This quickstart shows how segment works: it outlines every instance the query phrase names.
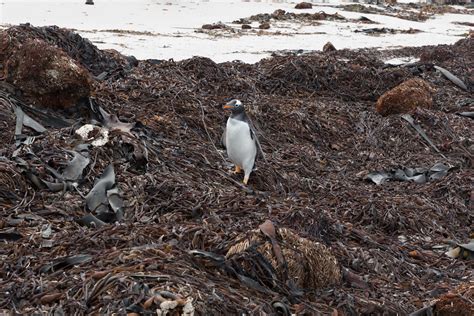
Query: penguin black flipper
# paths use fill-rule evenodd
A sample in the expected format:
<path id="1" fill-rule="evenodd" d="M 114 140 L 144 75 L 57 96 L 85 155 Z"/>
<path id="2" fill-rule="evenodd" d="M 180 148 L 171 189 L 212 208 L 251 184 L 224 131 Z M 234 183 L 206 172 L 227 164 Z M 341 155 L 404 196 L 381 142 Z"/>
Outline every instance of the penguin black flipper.
<path id="1" fill-rule="evenodd" d="M 250 135 L 252 140 L 254 140 L 257 146 L 257 154 L 256 158 L 262 157 L 265 161 L 266 162 L 267 162 L 262 148 L 257 136 L 256 130 L 252 122 L 248 116 L 246 114 L 245 117 L 245 121 L 249 126 Z"/>
<path id="2" fill-rule="evenodd" d="M 243 112 L 239 117 L 239 119 L 248 124 L 249 128 L 250 136 L 252 140 L 256 140 L 256 133 L 255 128 L 252 122 L 248 116 L 247 116 L 245 112 Z"/>

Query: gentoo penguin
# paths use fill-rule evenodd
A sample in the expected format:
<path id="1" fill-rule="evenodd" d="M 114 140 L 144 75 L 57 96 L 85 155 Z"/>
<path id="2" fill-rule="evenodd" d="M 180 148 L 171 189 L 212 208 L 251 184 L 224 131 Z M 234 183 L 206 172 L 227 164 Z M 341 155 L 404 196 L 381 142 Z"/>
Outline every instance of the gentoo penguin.
<path id="1" fill-rule="evenodd" d="M 257 153 L 257 142 L 256 135 L 245 112 L 245 109 L 240 100 L 233 99 L 222 107 L 227 110 L 231 110 L 231 114 L 227 121 L 226 127 L 223 134 L 222 139 L 223 144 L 226 148 L 229 159 L 235 164 L 235 169 L 234 173 L 239 173 L 243 168 L 244 174 L 243 184 L 247 184 L 250 174 L 253 169 Z"/>

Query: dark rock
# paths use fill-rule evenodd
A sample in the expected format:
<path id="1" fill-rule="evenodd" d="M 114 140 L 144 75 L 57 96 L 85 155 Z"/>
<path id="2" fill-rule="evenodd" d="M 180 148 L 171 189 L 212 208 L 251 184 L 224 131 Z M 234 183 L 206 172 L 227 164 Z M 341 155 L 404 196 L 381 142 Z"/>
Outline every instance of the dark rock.
<path id="1" fill-rule="evenodd" d="M 295 7 L 295 9 L 312 9 L 312 4 L 307 2 L 300 2 L 302 3 L 298 3 Z"/>
<path id="2" fill-rule="evenodd" d="M 200 28 L 207 30 L 221 29 L 225 29 L 226 27 L 226 25 L 222 23 L 215 23 L 213 24 L 205 24 Z"/>
<path id="3" fill-rule="evenodd" d="M 353 32 L 360 33 L 365 33 L 370 35 L 389 34 L 414 34 L 422 32 L 421 30 L 417 29 L 410 28 L 408 29 L 396 29 L 390 28 L 383 27 L 379 28 L 376 28 L 358 29 Z"/>
<path id="4" fill-rule="evenodd" d="M 165 60 L 153 59 L 147 59 L 146 61 L 152 64 L 156 65 L 163 64 L 161 63 L 165 62 Z"/>
<path id="5" fill-rule="evenodd" d="M 252 29 L 251 25 L 247 24 L 244 24 L 240 27 L 243 29 Z"/>
<path id="6" fill-rule="evenodd" d="M 337 51 L 336 50 L 336 49 L 332 43 L 331 42 L 327 42 L 323 47 L 323 52 Z"/>
<path id="7" fill-rule="evenodd" d="M 337 12 L 333 14 L 328 14 L 324 12 L 316 12 L 318 13 L 311 14 L 307 14 L 307 18 L 311 20 L 332 20 L 330 21 L 339 20 L 346 20 L 346 18 L 338 13 Z"/>
<path id="8" fill-rule="evenodd" d="M 362 16 L 357 20 L 360 22 L 366 24 L 378 24 L 378 22 L 376 22 L 364 16 Z"/>
<path id="9" fill-rule="evenodd" d="M 202 29 L 206 29 L 209 30 L 214 29 L 214 25 L 212 24 L 205 24 L 201 26 Z"/>
<path id="10" fill-rule="evenodd" d="M 132 55 L 128 56 L 125 57 L 125 58 L 128 62 L 130 66 L 134 67 L 138 66 L 138 62 L 139 63 L 136 57 Z"/>
<path id="11" fill-rule="evenodd" d="M 270 28 L 270 24 L 266 22 L 263 23 L 262 22 L 259 26 L 259 29 L 268 29 Z"/>
<path id="12" fill-rule="evenodd" d="M 36 39 L 27 41 L 10 55 L 5 64 L 5 70 L 6 80 L 24 92 L 26 97 L 34 104 L 62 108 L 67 108 L 76 104 L 79 99 L 89 96 L 91 89 L 91 81 L 89 72 L 78 63 L 67 55 L 64 51 L 41 40 Z"/>
<path id="13" fill-rule="evenodd" d="M 274 11 L 271 15 L 272 18 L 277 19 L 281 18 L 281 17 L 285 16 L 286 12 L 287 11 L 280 9 L 278 9 Z"/>
<path id="14" fill-rule="evenodd" d="M 231 23 L 238 24 L 249 24 L 253 22 L 250 19 L 246 18 L 241 18 L 239 19 L 234 21 Z"/>

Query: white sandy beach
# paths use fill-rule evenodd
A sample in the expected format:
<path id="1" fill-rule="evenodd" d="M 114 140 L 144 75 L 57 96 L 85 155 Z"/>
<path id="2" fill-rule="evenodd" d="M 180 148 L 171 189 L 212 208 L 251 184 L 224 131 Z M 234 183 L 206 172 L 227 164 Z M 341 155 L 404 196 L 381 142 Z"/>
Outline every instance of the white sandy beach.
<path id="1" fill-rule="evenodd" d="M 330 41 L 338 48 L 351 48 L 374 47 L 387 48 L 403 46 L 416 46 L 454 43 L 469 31 L 470 27 L 451 23 L 455 22 L 472 22 L 473 15 L 451 14 L 439 15 L 424 22 L 416 22 L 380 15 L 342 11 L 332 6 L 347 2 L 334 1 L 316 4 L 309 10 L 294 10 L 294 1 L 194 1 L 166 0 L 162 1 L 142 0 L 137 1 L 97 0 L 93 6 L 85 5 L 85 0 L 24 1 L 12 0 L 3 0 L 0 4 L 0 28 L 21 23 L 30 23 L 35 26 L 55 25 L 75 29 L 83 36 L 88 38 L 100 48 L 112 48 L 128 55 L 133 55 L 140 59 L 154 58 L 179 60 L 196 56 L 209 57 L 217 62 L 229 61 L 238 59 L 247 62 L 255 62 L 279 50 L 320 50 L 326 42 Z M 290 12 L 315 12 L 338 13 L 348 18 L 357 18 L 362 15 L 381 24 L 373 25 L 358 23 L 327 21 L 322 21 L 321 25 L 315 26 L 284 22 L 274 24 L 267 35 L 257 35 L 256 32 L 241 36 L 217 37 L 195 31 L 204 24 L 219 22 L 230 23 L 235 20 L 259 13 L 270 13 L 280 8 Z M 412 28 L 424 31 L 416 34 L 392 34 L 373 36 L 354 32 L 355 29 L 361 29 L 370 27 L 385 27 L 404 30 Z M 119 32 L 118 29 L 133 32 Z"/>

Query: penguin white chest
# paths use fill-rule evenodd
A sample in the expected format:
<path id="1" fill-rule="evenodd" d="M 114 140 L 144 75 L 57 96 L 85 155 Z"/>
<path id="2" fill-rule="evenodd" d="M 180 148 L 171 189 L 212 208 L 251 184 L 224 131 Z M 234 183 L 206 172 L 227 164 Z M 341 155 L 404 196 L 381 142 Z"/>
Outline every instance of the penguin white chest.
<path id="1" fill-rule="evenodd" d="M 251 171 L 254 164 L 257 151 L 256 143 L 254 139 L 252 139 L 249 124 L 243 121 L 230 118 L 227 120 L 226 131 L 226 146 L 228 155 L 230 160 L 245 170 Z"/>

